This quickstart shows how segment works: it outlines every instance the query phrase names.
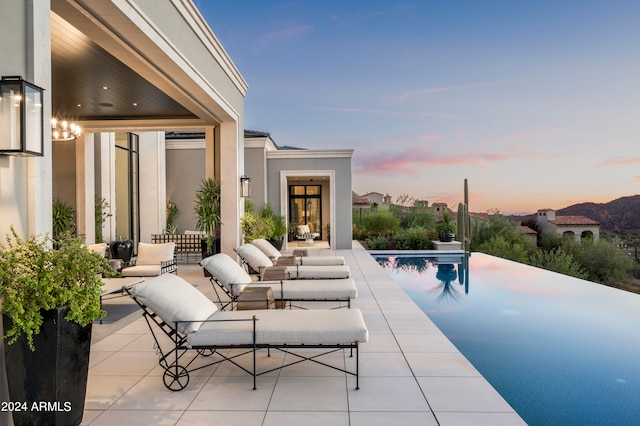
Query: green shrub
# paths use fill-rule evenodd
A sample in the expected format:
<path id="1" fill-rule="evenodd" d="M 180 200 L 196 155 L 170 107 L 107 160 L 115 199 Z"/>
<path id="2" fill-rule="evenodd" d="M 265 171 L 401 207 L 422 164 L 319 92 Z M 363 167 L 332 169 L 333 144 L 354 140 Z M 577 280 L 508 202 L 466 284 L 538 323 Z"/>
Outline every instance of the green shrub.
<path id="1" fill-rule="evenodd" d="M 420 228 L 416 227 L 396 232 L 393 237 L 394 239 L 396 248 L 402 250 L 427 250 L 432 248 L 432 238 L 430 238 L 429 231 L 424 228 Z"/>
<path id="2" fill-rule="evenodd" d="M 375 237 L 371 237 L 366 239 L 367 246 L 371 250 L 384 250 L 392 248 L 390 242 L 387 237 L 381 236 L 377 236 Z"/>
<path id="3" fill-rule="evenodd" d="M 588 274 L 589 280 L 607 284 L 613 284 L 619 281 L 627 281 L 634 266 L 632 259 L 622 251 L 610 243 L 603 240 L 595 241 L 588 239 L 578 242 L 574 240 L 565 239 L 563 243 L 563 249 L 572 254 L 573 258 L 577 261 Z"/>
<path id="4" fill-rule="evenodd" d="M 491 238 L 480 245 L 477 250 L 484 253 L 511 260 L 522 263 L 527 263 L 529 256 L 529 250 L 527 246 L 509 241 L 504 236 L 498 235 Z"/>
<path id="5" fill-rule="evenodd" d="M 377 208 L 363 213 L 360 222 L 360 228 L 369 236 L 390 235 L 400 229 L 400 220 L 388 210 L 383 208 Z"/>
<path id="6" fill-rule="evenodd" d="M 531 265 L 559 273 L 583 279 L 587 279 L 588 273 L 584 271 L 580 264 L 575 261 L 571 255 L 560 248 L 555 248 L 549 251 L 538 251 L 531 256 L 530 257 L 529 262 Z"/>

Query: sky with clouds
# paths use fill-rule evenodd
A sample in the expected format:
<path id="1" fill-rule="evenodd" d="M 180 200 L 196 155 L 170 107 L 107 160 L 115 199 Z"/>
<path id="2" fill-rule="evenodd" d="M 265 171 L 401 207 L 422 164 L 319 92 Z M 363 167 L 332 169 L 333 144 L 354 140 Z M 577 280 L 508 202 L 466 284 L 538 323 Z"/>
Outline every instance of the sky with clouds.
<path id="1" fill-rule="evenodd" d="M 462 198 L 464 178 L 469 180 L 471 211 L 531 212 L 541 208 L 560 208 L 583 201 L 606 202 L 622 196 L 640 194 L 640 3 L 636 0 L 567 0 L 559 1 L 467 0 L 453 1 L 431 0 L 388 1 L 370 0 L 281 1 L 277 0 L 219 2 L 208 0 L 193 0 L 250 86 L 245 101 L 245 129 L 269 132 L 277 144 L 314 149 L 353 149 L 353 190 L 360 194 L 371 192 L 389 193 L 394 200 L 403 193 L 419 199 L 456 205 Z"/>

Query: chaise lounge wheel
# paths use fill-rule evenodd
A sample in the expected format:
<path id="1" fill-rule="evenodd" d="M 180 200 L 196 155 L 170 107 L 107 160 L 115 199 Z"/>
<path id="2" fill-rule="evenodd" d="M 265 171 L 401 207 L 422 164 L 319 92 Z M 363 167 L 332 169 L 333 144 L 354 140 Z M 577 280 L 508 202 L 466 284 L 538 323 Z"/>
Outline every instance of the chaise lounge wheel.
<path id="1" fill-rule="evenodd" d="M 207 357 L 212 355 L 216 352 L 215 349 L 197 349 L 196 351 L 200 356 Z"/>
<path id="2" fill-rule="evenodd" d="M 188 371 L 185 367 L 172 365 L 164 371 L 163 379 L 165 386 L 170 390 L 175 391 L 179 391 L 183 389 L 188 385 L 189 381 L 189 375 Z"/>

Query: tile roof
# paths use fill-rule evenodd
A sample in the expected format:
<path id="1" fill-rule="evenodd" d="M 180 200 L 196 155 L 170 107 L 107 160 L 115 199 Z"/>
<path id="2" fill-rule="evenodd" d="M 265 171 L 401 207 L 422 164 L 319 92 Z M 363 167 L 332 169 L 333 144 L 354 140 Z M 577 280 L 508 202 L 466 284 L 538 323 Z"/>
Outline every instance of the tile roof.
<path id="1" fill-rule="evenodd" d="M 537 235 L 537 232 L 533 229 L 527 226 L 525 226 L 521 225 L 520 228 L 521 233 L 528 235 Z"/>
<path id="2" fill-rule="evenodd" d="M 575 226 L 582 225 L 582 226 L 586 225 L 595 226 L 599 225 L 599 222 L 583 216 L 556 216 L 555 220 L 549 220 L 549 222 L 554 224 L 557 226 Z"/>

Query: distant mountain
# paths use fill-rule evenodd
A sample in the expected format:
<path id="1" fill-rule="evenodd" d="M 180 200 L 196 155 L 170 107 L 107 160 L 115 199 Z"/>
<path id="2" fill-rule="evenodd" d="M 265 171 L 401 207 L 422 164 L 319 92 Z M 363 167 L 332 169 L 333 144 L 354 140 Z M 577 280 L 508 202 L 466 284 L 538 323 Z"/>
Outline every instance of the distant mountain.
<path id="1" fill-rule="evenodd" d="M 590 218 L 599 222 L 601 230 L 611 232 L 619 233 L 640 232 L 640 195 L 624 197 L 605 203 L 595 203 L 589 202 L 572 205 L 556 211 L 557 215 L 580 215 Z"/>

